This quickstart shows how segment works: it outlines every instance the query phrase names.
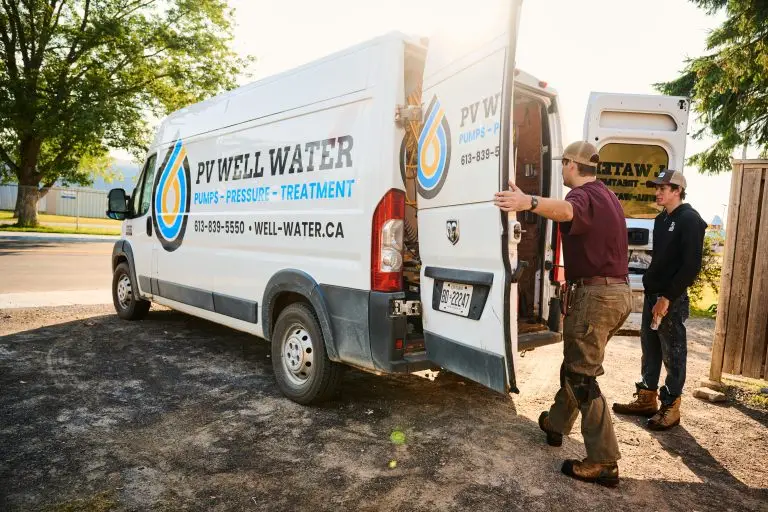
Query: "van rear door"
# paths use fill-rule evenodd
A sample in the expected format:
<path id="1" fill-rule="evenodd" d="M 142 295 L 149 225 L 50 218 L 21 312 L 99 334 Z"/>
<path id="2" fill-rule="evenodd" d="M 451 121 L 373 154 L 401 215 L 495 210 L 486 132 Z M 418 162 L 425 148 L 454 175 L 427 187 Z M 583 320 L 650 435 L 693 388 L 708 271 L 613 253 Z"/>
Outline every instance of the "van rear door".
<path id="1" fill-rule="evenodd" d="M 689 99 L 684 97 L 655 95 L 640 95 L 593 92 L 590 96 L 584 124 L 585 139 L 596 145 L 600 155 L 600 165 L 598 176 L 618 197 L 623 207 L 628 229 L 630 283 L 635 295 L 635 311 L 641 309 L 642 276 L 650 263 L 652 244 L 653 219 L 659 213 L 653 190 L 646 187 L 646 181 L 655 177 L 665 169 L 683 170 L 689 111 Z"/>
<path id="2" fill-rule="evenodd" d="M 461 24 L 430 40 L 424 71 L 422 99 L 424 108 L 423 128 L 419 138 L 417 175 L 419 248 L 422 265 L 420 278 L 425 342 L 428 359 L 442 367 L 503 393 L 517 391 L 514 368 L 517 340 L 517 296 L 514 273 L 517 267 L 517 244 L 520 238 L 520 225 L 513 214 L 509 217 L 493 205 L 494 192 L 507 188 L 508 177 L 514 177 L 510 123 L 513 93 L 515 50 L 521 0 L 493 0 L 483 3 L 483 9 L 473 8 L 460 20 Z"/>

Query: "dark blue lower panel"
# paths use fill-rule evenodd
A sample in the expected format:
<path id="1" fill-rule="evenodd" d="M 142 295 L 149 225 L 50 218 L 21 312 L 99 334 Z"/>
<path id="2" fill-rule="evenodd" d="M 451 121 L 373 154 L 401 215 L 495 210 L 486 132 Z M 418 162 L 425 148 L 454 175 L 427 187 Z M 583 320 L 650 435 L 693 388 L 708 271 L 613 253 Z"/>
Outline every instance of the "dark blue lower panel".
<path id="1" fill-rule="evenodd" d="M 462 344 L 429 332 L 425 332 L 425 345 L 428 359 L 434 363 L 446 369 L 483 385 L 503 394 L 507 393 L 505 377 L 505 364 L 502 356 Z"/>
<path id="2" fill-rule="evenodd" d="M 233 318 L 251 323 L 258 323 L 258 302 L 229 296 L 178 284 L 142 276 L 138 276 L 143 289 L 151 289 L 153 294 L 178 302 L 224 315 Z M 143 287 L 148 284 L 147 288 Z"/>

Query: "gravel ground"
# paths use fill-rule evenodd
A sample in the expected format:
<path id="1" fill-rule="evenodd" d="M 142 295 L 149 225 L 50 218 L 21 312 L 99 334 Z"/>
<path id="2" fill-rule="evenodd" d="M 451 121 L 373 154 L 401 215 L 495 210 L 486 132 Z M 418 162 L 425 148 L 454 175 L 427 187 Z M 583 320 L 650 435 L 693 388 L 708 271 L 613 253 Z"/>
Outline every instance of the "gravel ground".
<path id="1" fill-rule="evenodd" d="M 722 405 L 708 404 L 690 396 L 696 380 L 707 372 L 713 320 L 689 320 L 689 386 L 684 394 L 682 426 L 666 433 L 650 433 L 640 419 L 613 417 L 623 456 L 620 462 L 622 482 L 616 490 L 566 479 L 558 472 L 562 459 L 585 456 L 578 428 L 559 449 L 546 446 L 535 420 L 557 391 L 561 345 L 537 349 L 519 360 L 518 377 L 521 393 L 510 399 L 443 371 L 433 380 L 412 376 L 375 376 L 351 370 L 345 374 L 338 397 L 321 407 L 303 407 L 284 399 L 275 386 L 267 343 L 247 335 L 162 308 L 154 308 L 144 322 L 121 322 L 107 305 L 0 311 L 0 510 L 287 510 L 454 510 L 597 511 L 638 510 L 768 510 L 768 413 L 733 398 Z M 609 343 L 601 388 L 610 401 L 629 399 L 639 368 L 639 339 L 619 336 Z M 393 431 L 404 434 L 404 443 L 393 442 Z"/>

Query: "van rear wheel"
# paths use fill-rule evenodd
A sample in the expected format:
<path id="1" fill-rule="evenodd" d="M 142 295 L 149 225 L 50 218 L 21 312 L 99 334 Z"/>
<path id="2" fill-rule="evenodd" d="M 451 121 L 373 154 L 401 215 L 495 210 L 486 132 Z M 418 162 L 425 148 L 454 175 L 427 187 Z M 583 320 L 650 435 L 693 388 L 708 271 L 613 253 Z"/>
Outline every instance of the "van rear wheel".
<path id="1" fill-rule="evenodd" d="M 305 304 L 295 303 L 284 309 L 279 316 L 272 334 L 272 363 L 278 387 L 291 400 L 304 405 L 321 402 L 330 398 L 337 388 L 342 371 L 342 366 L 328 359 L 320 326 L 312 309 Z"/>
<path id="2" fill-rule="evenodd" d="M 126 320 L 139 320 L 145 317 L 151 306 L 150 302 L 140 298 L 138 294 L 138 288 L 131 278 L 130 268 L 125 261 L 117 266 L 113 275 L 112 290 L 114 306 L 119 317 Z"/>

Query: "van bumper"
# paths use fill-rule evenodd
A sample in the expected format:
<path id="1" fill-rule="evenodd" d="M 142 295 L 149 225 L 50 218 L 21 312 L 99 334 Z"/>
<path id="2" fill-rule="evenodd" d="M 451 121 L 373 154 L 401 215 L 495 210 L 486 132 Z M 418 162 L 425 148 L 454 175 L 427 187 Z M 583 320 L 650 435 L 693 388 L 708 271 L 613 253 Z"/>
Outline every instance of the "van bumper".
<path id="1" fill-rule="evenodd" d="M 428 360 L 422 343 L 421 348 L 416 351 L 409 350 L 409 341 L 414 342 L 412 334 L 410 341 L 408 335 L 408 326 L 407 317 L 401 315 L 395 316 L 391 314 L 393 300 L 402 300 L 406 296 L 402 292 L 394 293 L 370 292 L 369 299 L 369 336 L 372 360 L 375 370 L 384 373 L 409 373 L 431 369 L 436 369 L 437 365 Z M 398 340 L 402 340 L 402 349 L 396 349 Z"/>

